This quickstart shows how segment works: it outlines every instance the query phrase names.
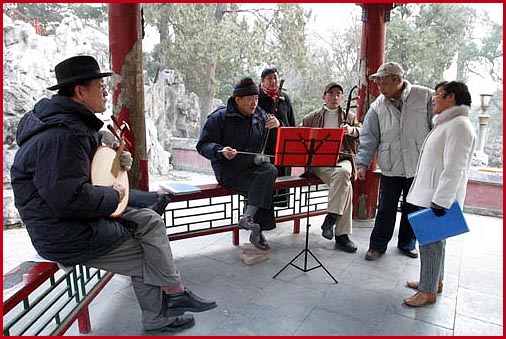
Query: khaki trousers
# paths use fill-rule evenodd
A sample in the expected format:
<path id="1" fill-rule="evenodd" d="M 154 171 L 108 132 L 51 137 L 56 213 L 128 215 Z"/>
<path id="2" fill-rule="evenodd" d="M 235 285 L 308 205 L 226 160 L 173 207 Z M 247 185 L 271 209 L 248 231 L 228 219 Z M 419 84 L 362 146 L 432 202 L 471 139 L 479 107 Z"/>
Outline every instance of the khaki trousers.
<path id="1" fill-rule="evenodd" d="M 317 167 L 311 168 L 311 172 L 313 173 L 329 186 L 328 204 L 327 212 L 337 214 L 342 216 L 339 221 L 335 226 L 335 235 L 352 234 L 352 205 L 353 189 L 351 181 L 352 165 L 349 160 L 345 160 L 338 162 L 338 167 Z"/>

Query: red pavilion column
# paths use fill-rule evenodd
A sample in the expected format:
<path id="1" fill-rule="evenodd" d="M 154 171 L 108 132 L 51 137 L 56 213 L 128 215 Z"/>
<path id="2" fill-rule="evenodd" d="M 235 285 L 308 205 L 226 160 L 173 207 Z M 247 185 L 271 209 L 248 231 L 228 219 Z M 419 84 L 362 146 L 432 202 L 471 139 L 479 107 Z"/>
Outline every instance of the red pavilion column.
<path id="1" fill-rule="evenodd" d="M 130 187 L 143 190 L 149 190 L 148 162 L 147 157 L 144 106 L 144 95 L 142 53 L 142 45 L 141 4 L 135 3 L 116 3 L 108 5 L 110 55 L 113 74 L 111 81 L 113 109 L 113 114 L 120 123 L 126 122 L 130 127 L 131 131 L 125 133 L 125 137 L 130 145 L 129 150 L 134 158 L 133 166 L 129 173 Z"/>
<path id="2" fill-rule="evenodd" d="M 379 94 L 378 87 L 373 81 L 369 80 L 369 76 L 376 72 L 377 68 L 384 62 L 386 33 L 386 24 L 389 20 L 390 10 L 394 7 L 393 4 L 383 3 L 366 3 L 359 4 L 362 8 L 362 33 L 360 53 L 360 61 L 359 98 L 357 111 L 359 120 L 362 121 L 370 105 Z M 370 167 L 366 174 L 366 178 L 364 181 L 356 180 L 354 186 L 353 209 L 353 218 L 364 220 L 375 218 L 379 186 L 379 178 L 372 173 L 376 168 L 376 156 L 374 156 Z"/>

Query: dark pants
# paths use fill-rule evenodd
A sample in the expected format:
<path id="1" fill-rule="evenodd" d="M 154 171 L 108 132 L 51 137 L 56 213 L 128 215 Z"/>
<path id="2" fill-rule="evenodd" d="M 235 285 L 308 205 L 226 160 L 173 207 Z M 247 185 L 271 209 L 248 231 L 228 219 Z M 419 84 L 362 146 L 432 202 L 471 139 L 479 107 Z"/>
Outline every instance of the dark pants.
<path id="1" fill-rule="evenodd" d="M 240 175 L 234 180 L 230 180 L 222 185 L 239 194 L 246 196 L 248 199 L 248 204 L 259 208 L 270 209 L 272 206 L 273 193 L 272 189 L 276 179 L 277 174 L 277 170 L 270 162 L 265 162 L 252 168 L 251 171 L 246 172 L 242 175 Z"/>
<path id="2" fill-rule="evenodd" d="M 278 190 L 276 190 L 275 189 L 273 198 L 274 204 L 275 206 L 284 207 L 288 207 L 289 199 L 289 189 L 282 189 Z M 277 166 L 276 168 L 278 172 L 277 177 L 288 176 L 292 175 L 291 174 L 291 167 L 289 167 Z"/>
<path id="3" fill-rule="evenodd" d="M 378 209 L 376 218 L 374 228 L 371 234 L 369 249 L 384 253 L 393 235 L 396 221 L 397 207 L 402 192 L 401 215 L 400 224 L 397 247 L 404 250 L 410 250 L 415 249 L 416 237 L 407 218 L 407 215 L 417 210 L 416 206 L 410 204 L 406 202 L 406 198 L 414 178 L 396 177 L 390 177 L 381 175 L 380 182 L 380 188 Z"/>

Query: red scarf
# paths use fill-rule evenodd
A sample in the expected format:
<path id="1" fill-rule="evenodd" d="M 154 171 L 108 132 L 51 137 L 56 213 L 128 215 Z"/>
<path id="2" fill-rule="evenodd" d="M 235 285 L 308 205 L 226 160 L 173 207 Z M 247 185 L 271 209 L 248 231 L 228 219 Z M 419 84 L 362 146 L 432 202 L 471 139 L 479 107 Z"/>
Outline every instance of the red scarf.
<path id="1" fill-rule="evenodd" d="M 265 94 L 269 97 L 274 101 L 278 98 L 278 88 L 274 89 L 275 90 L 270 90 L 265 87 L 263 83 L 261 84 L 261 88 Z"/>

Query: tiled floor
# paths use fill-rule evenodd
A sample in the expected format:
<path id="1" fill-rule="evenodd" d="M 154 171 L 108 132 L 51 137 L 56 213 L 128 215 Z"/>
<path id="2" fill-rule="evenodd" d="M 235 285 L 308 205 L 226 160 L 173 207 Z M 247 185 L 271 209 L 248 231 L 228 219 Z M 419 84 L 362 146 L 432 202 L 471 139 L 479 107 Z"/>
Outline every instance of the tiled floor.
<path id="1" fill-rule="evenodd" d="M 275 230 L 265 233 L 272 247 L 270 258 L 265 262 L 252 266 L 240 264 L 240 249 L 232 245 L 232 238 L 230 233 L 172 242 L 173 251 L 185 284 L 200 296 L 217 300 L 218 308 L 195 315 L 196 325 L 192 328 L 179 333 L 179 335 L 365 335 L 503 335 L 503 219 L 466 214 L 471 232 L 447 240 L 445 289 L 435 304 L 416 309 L 403 305 L 402 300 L 415 292 L 404 286 L 406 279 L 418 279 L 419 259 L 406 258 L 397 251 L 396 242 L 392 241 L 386 254 L 377 261 L 369 262 L 364 260 L 371 230 L 369 222 L 354 222 L 353 239 L 360 249 L 356 254 L 350 254 L 335 250 L 332 242 L 320 237 L 319 227 L 324 217 L 312 217 L 309 238 L 309 248 L 338 281 L 336 285 L 322 268 L 303 273 L 290 265 L 273 280 L 274 275 L 305 246 L 305 224 L 301 225 L 303 230 L 299 235 L 291 234 L 292 223 L 279 224 Z M 92 335 L 146 335 L 141 326 L 140 311 L 128 278 L 116 275 L 91 305 Z M 18 261 L 30 255 L 26 245 L 29 241 L 24 230 L 4 230 L 4 272 Z M 66 334 L 77 335 L 78 331 L 75 324 Z M 241 230 L 241 243 L 247 241 L 248 233 Z M 314 262 L 309 254 L 307 268 L 314 267 Z M 303 261 L 298 261 L 299 266 L 304 266 Z"/>

